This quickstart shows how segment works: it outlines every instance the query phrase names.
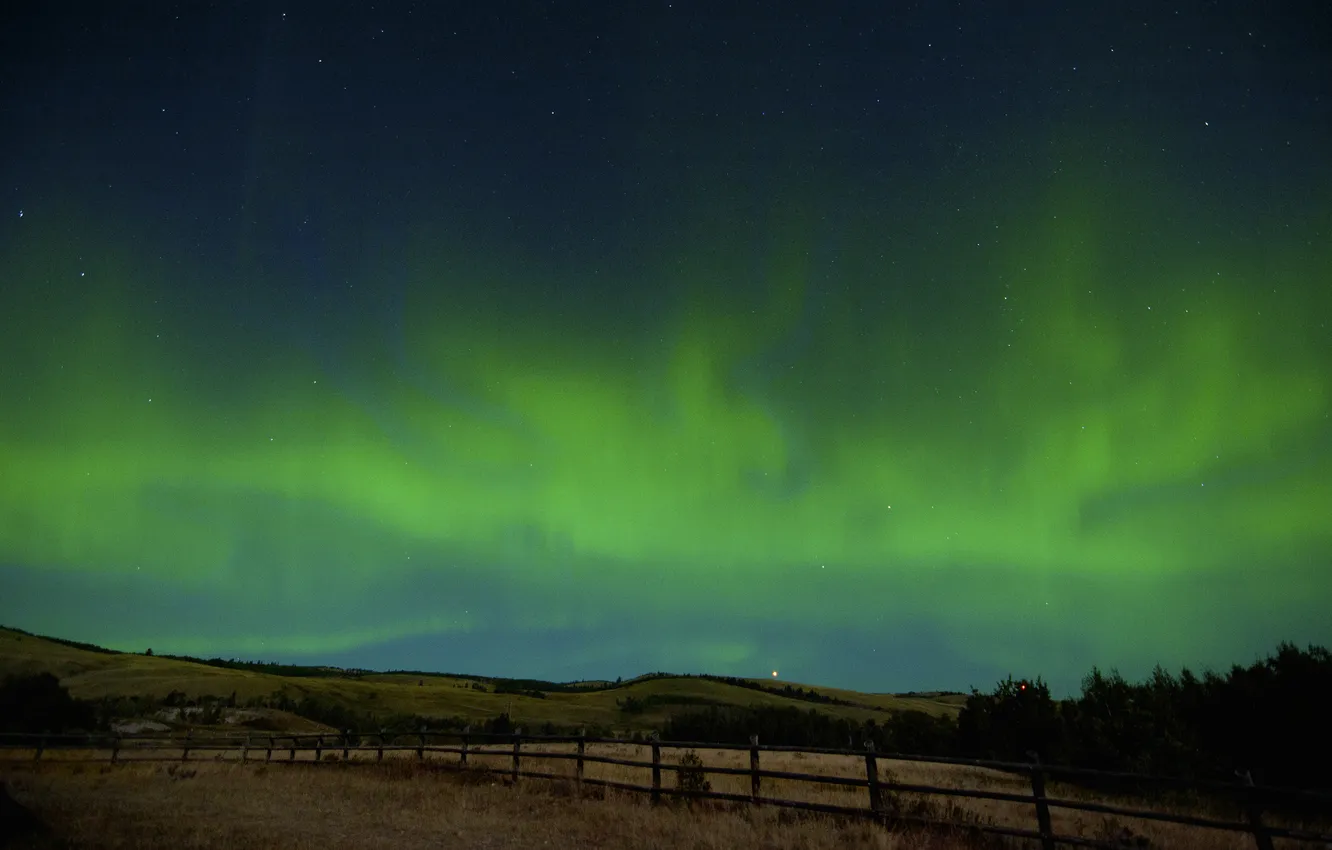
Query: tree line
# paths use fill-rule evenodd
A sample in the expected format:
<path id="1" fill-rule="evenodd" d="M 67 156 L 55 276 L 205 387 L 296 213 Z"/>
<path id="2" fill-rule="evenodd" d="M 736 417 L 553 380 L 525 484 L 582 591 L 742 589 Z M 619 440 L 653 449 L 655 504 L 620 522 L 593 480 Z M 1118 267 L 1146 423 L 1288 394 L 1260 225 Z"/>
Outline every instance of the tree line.
<path id="1" fill-rule="evenodd" d="M 1332 693 L 1332 653 L 1316 645 L 1303 650 L 1284 642 L 1273 654 L 1247 667 L 1235 665 L 1225 674 L 1208 671 L 1200 677 L 1185 667 L 1177 676 L 1157 667 L 1144 682 L 1128 682 L 1114 670 L 1106 673 L 1094 668 L 1083 680 L 1079 697 L 1056 703 L 1042 681 L 1002 681 L 991 694 L 972 693 L 958 718 L 959 749 L 969 754 L 1016 760 L 1033 751 L 1047 761 L 1110 770 L 1179 775 L 1184 777 L 1234 779 L 1235 771 L 1247 771 L 1259 783 L 1307 788 L 1332 788 L 1326 766 L 1332 755 L 1332 722 L 1328 721 L 1327 700 Z"/>
<path id="2" fill-rule="evenodd" d="M 796 707 L 715 707 L 673 715 L 662 731 L 663 739 L 745 744 L 753 733 L 764 743 L 798 746 L 859 748 L 869 741 L 880 751 L 1028 762 L 1032 753 L 1047 763 L 1117 771 L 1234 781 L 1237 772 L 1247 772 L 1257 783 L 1312 789 L 1332 788 L 1327 766 L 1332 760 L 1332 725 L 1327 704 L 1332 695 L 1332 653 L 1315 645 L 1303 650 L 1285 642 L 1271 655 L 1247 667 L 1236 665 L 1224 674 L 1209 671 L 1200 676 L 1185 668 L 1176 676 L 1158 667 L 1142 682 L 1129 682 L 1116 671 L 1093 669 L 1082 681 L 1078 697 L 1055 701 L 1042 679 L 1005 679 L 987 694 L 973 688 L 956 720 L 913 710 L 892 712 L 887 720 L 858 722 Z"/>

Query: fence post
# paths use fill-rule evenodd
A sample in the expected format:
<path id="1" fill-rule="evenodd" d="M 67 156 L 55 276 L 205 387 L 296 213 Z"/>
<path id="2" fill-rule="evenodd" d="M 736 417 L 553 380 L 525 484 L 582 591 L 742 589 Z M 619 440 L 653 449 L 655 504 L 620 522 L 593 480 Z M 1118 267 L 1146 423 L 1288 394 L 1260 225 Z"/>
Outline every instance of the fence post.
<path id="1" fill-rule="evenodd" d="M 188 761 L 188 757 L 191 732 L 187 731 L 184 741 L 182 752 L 182 762 Z"/>
<path id="2" fill-rule="evenodd" d="M 522 733 L 521 728 L 515 728 L 514 733 L 512 763 L 512 769 L 511 773 L 512 781 L 516 784 L 519 774 L 521 737 Z"/>
<path id="3" fill-rule="evenodd" d="M 1046 801 L 1044 776 L 1039 756 L 1035 751 L 1028 751 L 1027 755 L 1031 761 L 1031 780 L 1041 841 L 1042 850 L 1055 850 L 1055 845 L 1048 805 Z"/>
<path id="4" fill-rule="evenodd" d="M 293 735 L 291 738 L 291 744 L 289 754 L 289 761 L 294 762 L 298 743 L 297 737 Z"/>
<path id="5" fill-rule="evenodd" d="M 584 761 L 586 737 L 586 729 L 584 726 L 580 731 L 579 738 L 577 744 L 576 779 L 576 788 L 581 796 L 584 773 Z"/>
<path id="6" fill-rule="evenodd" d="M 381 728 L 378 735 L 379 743 L 377 754 L 377 762 L 382 762 L 384 754 L 385 738 L 385 730 Z"/>
<path id="7" fill-rule="evenodd" d="M 470 724 L 465 726 L 462 732 L 462 742 L 460 756 L 460 765 L 465 767 L 468 763 L 468 753 L 470 733 Z"/>
<path id="8" fill-rule="evenodd" d="M 39 737 L 34 759 L 34 761 L 40 761 L 47 742 L 46 734 L 44 733 Z"/>
<path id="9" fill-rule="evenodd" d="M 418 736 L 419 738 L 419 745 L 417 749 L 418 762 L 423 761 L 426 736 L 425 732 L 426 728 L 423 726 Z"/>
<path id="10" fill-rule="evenodd" d="M 121 738 L 119 734 L 116 734 L 113 739 L 113 744 L 111 758 L 111 764 L 118 764 L 118 756 L 121 744 Z"/>
<path id="11" fill-rule="evenodd" d="M 270 735 L 268 738 L 268 744 L 265 761 L 266 763 L 271 762 L 273 747 L 274 749 L 274 736 Z"/>
<path id="12" fill-rule="evenodd" d="M 870 808 L 878 820 L 882 815 L 882 800 L 878 777 L 877 760 L 874 742 L 868 739 L 865 743 L 866 752 L 865 756 L 866 770 L 869 792 Z"/>
<path id="13" fill-rule="evenodd" d="M 242 759 L 242 763 L 245 764 L 248 758 L 248 750 L 251 744 L 251 737 L 249 733 L 247 733 L 241 751 Z"/>
<path id="14" fill-rule="evenodd" d="M 317 763 L 321 761 L 322 750 L 323 746 L 323 735 L 318 735 L 316 743 L 314 757 L 314 761 Z"/>
<path id="15" fill-rule="evenodd" d="M 343 739 L 343 747 L 342 758 L 344 762 L 349 761 L 349 741 L 351 730 L 349 729 L 344 730 Z"/>
<path id="16" fill-rule="evenodd" d="M 1245 794 L 1246 813 L 1258 850 L 1273 850 L 1271 836 L 1262 822 L 1262 807 L 1250 771 L 1246 770 L 1240 775 L 1247 790 Z"/>
<path id="17" fill-rule="evenodd" d="M 761 786 L 759 771 L 760 768 L 758 742 L 758 736 L 755 734 L 750 736 L 751 747 L 750 752 L 751 790 L 751 800 L 755 803 L 759 803 Z"/>
<path id="18" fill-rule="evenodd" d="M 652 784 L 651 801 L 654 805 L 660 803 L 661 797 L 661 778 L 660 745 L 659 741 L 654 737 L 651 743 L 652 761 Z"/>

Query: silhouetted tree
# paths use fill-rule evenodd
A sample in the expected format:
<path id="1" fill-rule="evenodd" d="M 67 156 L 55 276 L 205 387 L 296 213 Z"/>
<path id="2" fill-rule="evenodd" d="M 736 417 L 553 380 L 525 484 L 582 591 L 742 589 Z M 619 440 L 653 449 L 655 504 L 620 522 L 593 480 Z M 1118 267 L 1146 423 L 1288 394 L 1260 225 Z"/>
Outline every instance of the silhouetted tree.
<path id="1" fill-rule="evenodd" d="M 1225 675 L 1209 671 L 1200 678 L 1186 668 L 1176 677 L 1158 667 L 1145 682 L 1128 683 L 1116 671 L 1106 675 L 1095 669 L 1083 680 L 1081 696 L 1061 706 L 1069 762 L 1086 767 L 1226 779 L 1232 779 L 1236 770 L 1250 770 L 1256 781 L 1305 787 L 1327 787 L 1330 783 L 1322 766 L 1332 755 L 1332 725 L 1325 720 L 1326 695 L 1332 694 L 1332 655 L 1319 646 L 1303 650 L 1284 642 L 1273 655 L 1248 667 L 1236 665 Z M 969 729 L 975 725 L 968 716 Z"/>
<path id="2" fill-rule="evenodd" d="M 997 684 L 993 694 L 983 694 L 973 689 L 958 717 L 959 739 L 964 751 L 973 756 L 1010 761 L 1027 761 L 1029 752 L 1035 752 L 1045 761 L 1061 760 L 1064 754 L 1062 723 L 1058 709 L 1049 692 L 1048 686 L 1039 678 L 1035 680 L 1015 680 L 1011 677 Z"/>
<path id="3" fill-rule="evenodd" d="M 26 676 L 8 676 L 0 686 L 0 731 L 13 732 L 43 732 L 88 731 L 96 729 L 96 710 L 92 703 L 74 699 L 50 672 Z"/>
<path id="4" fill-rule="evenodd" d="M 878 749 L 908 754 L 927 755 L 954 755 L 958 747 L 958 726 L 953 718 L 945 716 L 932 716 L 920 710 L 893 711 L 887 721 L 880 725 L 881 738 L 875 742 Z"/>

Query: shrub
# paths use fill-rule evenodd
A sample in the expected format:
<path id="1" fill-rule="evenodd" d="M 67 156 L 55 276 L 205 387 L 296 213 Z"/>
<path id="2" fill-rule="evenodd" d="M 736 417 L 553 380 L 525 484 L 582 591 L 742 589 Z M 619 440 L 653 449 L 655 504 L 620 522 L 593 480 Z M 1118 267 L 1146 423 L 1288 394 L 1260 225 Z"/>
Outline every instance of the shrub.
<path id="1" fill-rule="evenodd" d="M 704 770 L 704 763 L 694 750 L 688 750 L 679 759 L 680 770 L 676 774 L 676 783 L 679 790 L 689 792 L 711 792 L 711 785 Z"/>
<path id="2" fill-rule="evenodd" d="M 15 732 L 61 732 L 75 730 L 92 731 L 97 725 L 95 708 L 91 703 L 73 698 L 54 675 L 44 672 L 29 676 L 9 676 L 0 686 L 0 731 Z"/>

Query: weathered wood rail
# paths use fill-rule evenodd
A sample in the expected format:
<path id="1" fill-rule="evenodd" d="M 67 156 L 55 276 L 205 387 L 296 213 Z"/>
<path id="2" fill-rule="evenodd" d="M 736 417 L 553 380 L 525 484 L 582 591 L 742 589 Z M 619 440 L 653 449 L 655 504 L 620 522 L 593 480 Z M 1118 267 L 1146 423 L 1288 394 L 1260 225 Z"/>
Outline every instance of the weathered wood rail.
<path id="1" fill-rule="evenodd" d="M 345 764 L 384 762 L 385 753 L 406 753 L 445 767 L 465 768 L 478 757 L 511 757 L 506 774 L 513 783 L 520 778 L 553 779 L 647 794 L 656 803 L 665 796 L 719 800 L 873 819 L 882 823 L 946 827 L 1030 839 L 1046 850 L 1062 845 L 1118 849 L 1122 844 L 1057 833 L 1052 825 L 1051 809 L 1067 809 L 1252 835 L 1257 850 L 1273 850 L 1273 839 L 1319 846 L 1332 846 L 1332 833 L 1282 827 L 1265 822 L 1264 812 L 1274 806 L 1300 806 L 1332 814 L 1332 795 L 1255 785 L 1251 782 L 1217 782 L 1075 768 L 1031 762 L 1010 762 L 875 752 L 871 744 L 863 751 L 758 744 L 756 736 L 747 745 L 554 735 L 422 730 L 410 733 L 392 732 L 331 734 L 271 733 L 238 735 L 62 734 L 0 733 L 0 761 L 18 761 L 27 752 L 31 761 L 51 760 L 53 751 L 61 753 L 60 761 L 108 761 L 113 764 L 162 761 L 189 762 L 192 754 L 214 753 L 214 759 L 254 763 L 321 764 L 333 753 Z M 1046 779 L 1091 782 L 1107 780 L 1144 789 L 1198 792 L 1239 803 L 1246 814 L 1243 821 L 1133 808 L 1106 803 L 1051 797 L 1046 793 Z M 901 813 L 885 797 L 886 791 L 1032 805 L 1037 829 L 951 821 Z M 906 783 L 879 778 L 880 760 L 916 762 L 992 769 L 1030 779 L 1031 794 Z M 761 793 L 764 778 L 868 789 L 869 807 L 855 807 L 768 797 Z M 864 778 L 762 769 L 761 752 L 848 756 L 864 761 Z M 662 771 L 750 777 L 749 795 L 668 786 L 662 782 Z M 750 767 L 688 766 L 662 760 L 662 750 L 748 750 Z M 585 776 L 587 762 L 650 770 L 650 786 Z M 639 744 L 651 750 L 650 762 L 587 752 L 588 744 Z M 573 774 L 522 768 L 522 760 L 575 761 Z M 524 745 L 576 744 L 574 752 L 523 749 Z M 457 754 L 456 762 L 431 757 L 437 754 Z"/>

